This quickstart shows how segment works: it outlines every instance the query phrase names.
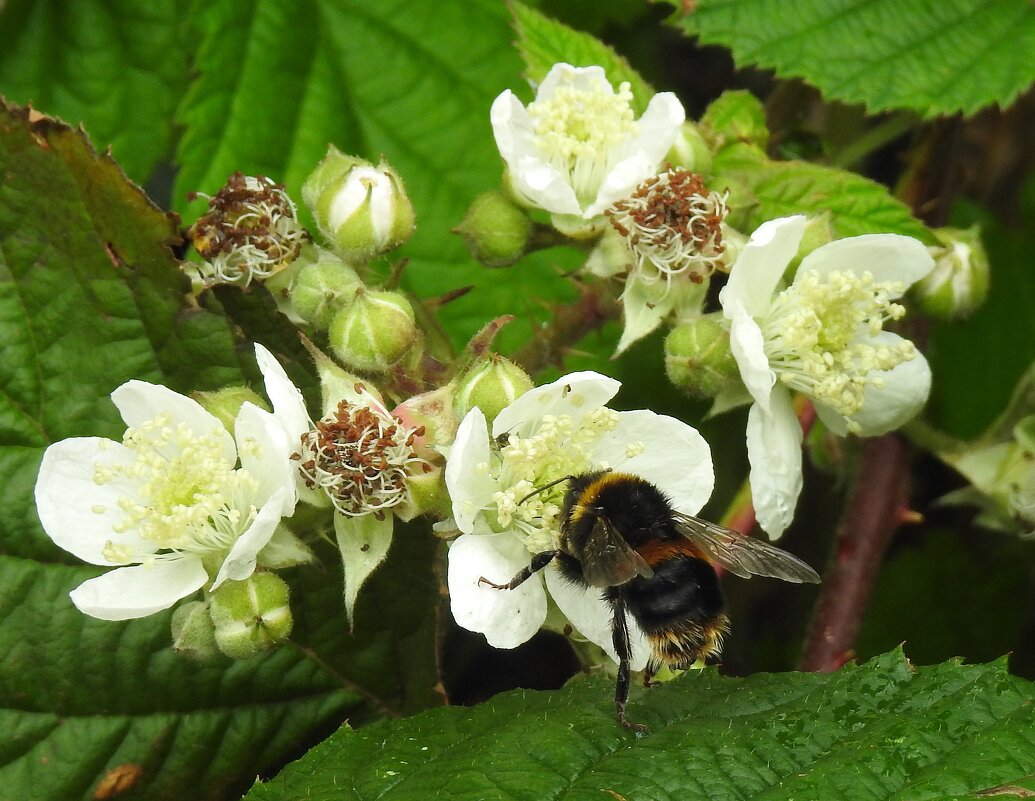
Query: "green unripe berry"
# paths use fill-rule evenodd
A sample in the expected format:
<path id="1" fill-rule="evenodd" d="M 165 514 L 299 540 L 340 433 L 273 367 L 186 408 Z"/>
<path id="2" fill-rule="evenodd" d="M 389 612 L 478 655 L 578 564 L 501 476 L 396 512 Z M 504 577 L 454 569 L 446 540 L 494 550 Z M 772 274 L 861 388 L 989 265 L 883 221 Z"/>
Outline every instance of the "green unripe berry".
<path id="1" fill-rule="evenodd" d="M 245 402 L 249 402 L 269 412 L 268 403 L 253 390 L 245 387 L 229 387 L 211 392 L 194 391 L 191 396 L 207 411 L 218 419 L 229 432 L 233 433 L 236 419 L 241 407 Z"/>

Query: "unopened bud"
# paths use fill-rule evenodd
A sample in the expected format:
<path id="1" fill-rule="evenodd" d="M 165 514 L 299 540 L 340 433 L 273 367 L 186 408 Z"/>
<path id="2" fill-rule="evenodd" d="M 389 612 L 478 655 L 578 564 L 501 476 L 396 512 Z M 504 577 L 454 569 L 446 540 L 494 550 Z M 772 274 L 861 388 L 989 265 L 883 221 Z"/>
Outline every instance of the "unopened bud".
<path id="1" fill-rule="evenodd" d="M 418 338 L 413 309 L 405 297 L 397 292 L 361 289 L 351 304 L 337 313 L 329 326 L 329 344 L 334 353 L 347 367 L 363 372 L 382 372 L 398 362 L 407 354 Z"/>
<path id="2" fill-rule="evenodd" d="M 916 284 L 914 292 L 923 310 L 931 316 L 941 319 L 953 319 L 969 317 L 987 298 L 989 283 L 989 265 L 978 227 L 967 229 L 944 228 L 935 230 L 934 234 L 941 244 L 928 249 L 935 261 L 935 268 Z"/>
<path id="3" fill-rule="evenodd" d="M 269 412 L 269 406 L 264 399 L 251 389 L 244 387 L 229 387 L 219 390 L 210 392 L 194 391 L 191 396 L 207 411 L 218 419 L 228 431 L 233 432 L 237 415 L 245 402 L 249 402 Z"/>
<path id="4" fill-rule="evenodd" d="M 534 383 L 525 371 L 508 359 L 497 354 L 490 354 L 475 362 L 469 370 L 459 378 L 456 393 L 453 400 L 453 410 L 458 420 L 462 419 L 472 408 L 477 407 L 481 410 L 490 426 L 498 414 L 518 397 L 534 387 Z"/>
<path id="5" fill-rule="evenodd" d="M 462 222 L 453 230 L 464 238 L 472 257 L 487 267 L 506 267 L 518 261 L 527 251 L 532 234 L 533 224 L 527 213 L 500 191 L 489 191 L 481 194 L 475 198 Z"/>
<path id="6" fill-rule="evenodd" d="M 210 602 L 210 614 L 215 627 L 215 641 L 220 651 L 235 659 L 247 659 L 280 644 L 289 636 L 293 625 L 293 618 L 288 602 L 289 586 L 278 576 L 270 572 L 259 572 L 242 581 L 228 581 L 213 592 Z"/>
<path id="7" fill-rule="evenodd" d="M 339 255 L 348 261 L 363 262 L 396 248 L 409 238 L 414 228 L 414 210 L 398 175 L 384 160 L 376 167 L 364 160 L 349 156 L 330 146 L 327 154 L 304 184 L 302 191 L 303 199 L 313 214 L 319 229 Z"/>
<path id="8" fill-rule="evenodd" d="M 711 314 L 678 326 L 670 332 L 665 341 L 665 359 L 666 373 L 673 384 L 693 397 L 702 398 L 713 398 L 733 383 L 739 375 L 737 365 L 730 348 L 729 333 Z"/>
<path id="9" fill-rule="evenodd" d="M 286 267 L 297 255 L 309 236 L 298 220 L 295 206 L 280 184 L 265 176 L 246 176 L 238 172 L 231 176 L 225 186 L 214 196 L 191 192 L 190 199 L 201 197 L 209 201 L 209 210 L 190 227 L 188 234 L 199 255 L 206 261 L 196 268 L 204 285 L 227 284 L 249 285 L 253 280 L 265 280 Z"/>
<path id="10" fill-rule="evenodd" d="M 707 173 L 711 169 L 712 161 L 712 153 L 702 133 L 694 123 L 686 121 L 682 126 L 665 160 L 674 168 L 682 169 L 701 174 Z"/>
<path id="11" fill-rule="evenodd" d="M 172 650 L 202 663 L 211 662 L 220 655 L 215 638 L 215 626 L 210 616 L 208 604 L 199 600 L 179 605 L 171 617 Z"/>
<path id="12" fill-rule="evenodd" d="M 766 147 L 769 136 L 764 107 L 754 95 L 745 90 L 731 90 L 725 92 L 708 106 L 700 120 L 700 130 L 707 144 L 715 151 L 729 144 L 737 142 L 749 144 L 762 149 Z"/>
<path id="13" fill-rule="evenodd" d="M 362 283 L 356 271 L 331 252 L 323 249 L 312 248 L 298 260 L 307 259 L 296 276 L 290 291 L 290 302 L 298 315 L 319 330 L 327 330 L 338 311 L 351 303 Z"/>

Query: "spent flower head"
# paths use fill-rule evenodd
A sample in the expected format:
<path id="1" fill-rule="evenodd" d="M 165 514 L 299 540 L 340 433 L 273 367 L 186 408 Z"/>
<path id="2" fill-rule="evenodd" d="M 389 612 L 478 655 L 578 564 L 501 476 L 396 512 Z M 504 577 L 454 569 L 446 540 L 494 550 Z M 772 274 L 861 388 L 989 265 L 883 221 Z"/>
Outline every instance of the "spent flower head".
<path id="1" fill-rule="evenodd" d="M 281 185 L 266 176 L 246 176 L 236 171 L 215 196 L 191 192 L 190 199 L 200 197 L 209 200 L 209 210 L 190 227 L 188 234 L 195 248 L 205 261 L 200 265 L 190 265 L 199 272 L 202 285 L 228 284 L 249 285 L 252 281 L 266 279 L 285 267 L 298 255 L 309 236 L 298 220 L 296 207 Z"/>
<path id="2" fill-rule="evenodd" d="M 729 326 L 731 347 L 745 385 L 754 402 L 748 419 L 748 446 L 753 497 L 760 524 L 773 537 L 779 536 L 789 523 L 801 484 L 801 430 L 790 401 L 791 389 L 810 397 L 820 418 L 834 434 L 878 435 L 898 427 L 917 413 L 926 400 L 930 386 L 930 367 L 911 342 L 882 328 L 886 322 L 902 318 L 906 309 L 895 301 L 914 283 L 933 269 L 933 261 L 921 243 L 909 237 L 888 234 L 859 236 L 835 241 L 817 248 L 803 259 L 790 286 L 780 289 L 783 274 L 799 247 L 807 223 L 803 215 L 769 221 L 756 230 L 732 267 L 729 280 L 719 296 Z"/>
<path id="3" fill-rule="evenodd" d="M 344 372 L 321 354 L 318 364 L 324 389 L 324 415 L 315 422 L 310 418 L 302 396 L 273 355 L 257 343 L 256 356 L 275 415 L 293 448 L 294 477 L 301 499 L 309 503 L 334 507 L 333 524 L 344 562 L 346 609 L 351 618 L 360 586 L 388 553 L 396 515 L 408 520 L 419 513 L 410 490 L 409 480 L 422 476 L 431 466 L 417 452 L 423 429 L 406 425 L 387 410 L 376 390 Z"/>
<path id="4" fill-rule="evenodd" d="M 260 550 L 269 543 L 282 517 L 291 515 L 297 498 L 291 482 L 288 440 L 270 414 L 246 401 L 236 417 L 234 437 L 195 401 L 166 388 L 132 380 L 116 389 L 111 396 L 128 427 L 121 443 L 96 437 L 65 439 L 50 446 L 45 453 L 36 486 L 37 510 L 47 534 L 61 547 L 92 564 L 118 567 L 73 589 L 71 599 L 82 612 L 101 619 L 118 620 L 147 616 L 204 587 L 214 590 L 227 580 L 243 580 L 253 573 Z"/>
<path id="5" fill-rule="evenodd" d="M 579 632 L 614 656 L 610 630 L 610 611 L 597 589 L 573 587 L 551 566 L 511 591 L 501 592 L 479 584 L 480 576 L 504 584 L 529 563 L 530 555 L 560 547 L 565 481 L 528 498 L 530 493 L 564 477 L 608 468 L 643 476 L 671 497 L 675 508 L 690 515 L 697 512 L 711 493 L 713 478 L 709 447 L 695 429 L 677 420 L 645 410 L 618 413 L 604 405 L 617 393 L 620 383 L 594 372 L 573 373 L 522 395 L 497 415 L 490 429 L 480 409 L 471 409 L 461 424 L 446 463 L 446 481 L 452 500 L 453 524 L 462 534 L 450 545 L 448 579 L 453 615 L 461 626 L 484 634 L 495 647 L 512 648 L 526 641 L 543 625 L 547 614 L 547 592 Z M 635 643 L 633 663 L 640 668 L 646 663 L 647 653 L 642 634 L 631 620 Z"/>
<path id="6" fill-rule="evenodd" d="M 606 213 L 613 227 L 621 235 L 633 257 L 638 280 L 648 283 L 664 282 L 667 288 L 675 276 L 684 276 L 693 283 L 701 283 L 724 264 L 725 250 L 722 227 L 727 213 L 726 195 L 708 190 L 699 176 L 687 170 L 670 169 L 648 178 L 629 196 L 616 202 Z"/>
<path id="7" fill-rule="evenodd" d="M 536 99 L 526 107 L 508 89 L 493 102 L 490 116 L 496 141 L 507 168 L 511 188 L 524 202 L 552 213 L 555 226 L 573 236 L 594 236 L 603 229 L 603 212 L 617 200 L 630 194 L 640 182 L 655 172 L 677 136 L 686 114 L 673 93 L 656 94 L 638 120 L 632 106 L 633 97 L 628 83 L 622 83 L 616 91 L 600 66 L 579 68 L 563 63 L 554 65 L 537 90 Z"/>

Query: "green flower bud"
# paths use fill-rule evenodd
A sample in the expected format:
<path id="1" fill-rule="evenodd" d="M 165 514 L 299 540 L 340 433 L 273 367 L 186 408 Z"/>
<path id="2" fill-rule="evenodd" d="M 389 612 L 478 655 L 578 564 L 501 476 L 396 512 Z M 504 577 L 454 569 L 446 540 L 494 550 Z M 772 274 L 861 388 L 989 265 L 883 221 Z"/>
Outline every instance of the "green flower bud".
<path id="1" fill-rule="evenodd" d="M 376 167 L 364 160 L 342 154 L 332 144 L 327 154 L 303 185 L 303 199 L 313 214 L 319 229 L 342 258 L 350 261 L 363 262 L 396 248 L 409 238 L 414 228 L 414 212 L 400 177 L 384 160 Z"/>
<path id="2" fill-rule="evenodd" d="M 761 149 L 766 147 L 769 137 L 764 108 L 761 102 L 749 92 L 745 90 L 731 90 L 725 92 L 708 106 L 700 120 L 700 130 L 706 143 L 716 150 L 735 142 L 746 143 Z"/>
<path id="3" fill-rule="evenodd" d="M 914 292 L 925 312 L 933 317 L 946 320 L 969 317 L 984 301 L 988 292 L 990 271 L 987 255 L 982 243 L 978 226 L 966 230 L 949 228 L 935 229 L 934 234 L 942 245 L 930 247 L 929 251 L 935 260 L 935 268 L 915 286 Z"/>
<path id="4" fill-rule="evenodd" d="M 316 249 L 314 253 L 315 259 L 308 259 L 297 274 L 290 291 L 290 301 L 297 314 L 319 330 L 327 330 L 338 311 L 351 303 L 362 283 L 355 270 L 329 251 Z"/>
<path id="5" fill-rule="evenodd" d="M 215 627 L 215 641 L 220 651 L 235 659 L 247 659 L 280 644 L 289 636 L 293 625 L 293 618 L 288 602 L 289 586 L 273 572 L 259 572 L 242 581 L 227 581 L 212 594 L 210 601 L 210 615 Z"/>
<path id="6" fill-rule="evenodd" d="M 403 358 L 417 341 L 418 335 L 413 309 L 405 297 L 397 292 L 361 289 L 351 304 L 337 313 L 330 324 L 329 333 L 330 347 L 341 362 L 350 368 L 363 372 L 383 372 Z"/>
<path id="7" fill-rule="evenodd" d="M 506 194 L 500 191 L 488 191 L 477 196 L 471 205 L 464 219 L 453 231 L 464 238 L 473 258 L 488 267 L 504 267 L 515 263 L 527 252 L 533 229 L 532 221 L 524 210 L 510 200 Z"/>
<path id="8" fill-rule="evenodd" d="M 711 169 L 712 161 L 712 153 L 702 133 L 694 123 L 686 121 L 666 157 L 666 161 L 674 168 L 680 168 L 702 174 L 706 173 Z"/>
<path id="9" fill-rule="evenodd" d="M 729 333 L 718 321 L 714 315 L 707 315 L 678 326 L 670 332 L 665 341 L 665 360 L 666 372 L 671 382 L 694 398 L 713 398 L 738 379 L 739 372 L 730 348 Z"/>
<path id="10" fill-rule="evenodd" d="M 205 663 L 210 662 L 219 657 L 220 653 L 215 637 L 215 626 L 210 616 L 208 603 L 199 601 L 194 601 L 180 605 L 174 612 L 171 620 L 172 644 L 173 650 L 199 662 Z"/>
<path id="11" fill-rule="evenodd" d="M 227 430 L 233 433 L 236 418 L 243 403 L 249 402 L 269 412 L 269 407 L 266 401 L 254 391 L 245 387 L 228 387 L 217 391 L 210 392 L 194 391 L 191 396 L 207 411 L 215 416 Z"/>
<path id="12" fill-rule="evenodd" d="M 453 400 L 453 411 L 457 418 L 461 419 L 474 407 L 480 408 L 490 426 L 498 414 L 518 397 L 533 388 L 534 384 L 528 375 L 518 366 L 511 361 L 497 354 L 490 354 L 475 362 L 469 370 L 458 379 L 457 390 Z"/>

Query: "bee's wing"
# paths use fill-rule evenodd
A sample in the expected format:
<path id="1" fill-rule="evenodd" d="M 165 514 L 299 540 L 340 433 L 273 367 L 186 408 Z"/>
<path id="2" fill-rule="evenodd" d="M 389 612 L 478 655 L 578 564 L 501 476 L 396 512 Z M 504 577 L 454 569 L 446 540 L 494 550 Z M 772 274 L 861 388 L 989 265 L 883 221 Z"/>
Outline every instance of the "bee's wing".
<path id="1" fill-rule="evenodd" d="M 820 577 L 809 565 L 786 551 L 718 525 L 692 516 L 677 513 L 672 517 L 677 530 L 697 547 L 707 560 L 741 577 L 748 578 L 753 575 L 777 578 L 796 583 L 820 583 Z"/>
<path id="2" fill-rule="evenodd" d="M 622 585 L 637 576 L 649 578 L 653 575 L 653 570 L 639 554 L 631 548 L 618 531 L 602 516 L 598 516 L 583 548 L 581 562 L 582 572 L 586 582 L 592 586 L 602 588 Z"/>

